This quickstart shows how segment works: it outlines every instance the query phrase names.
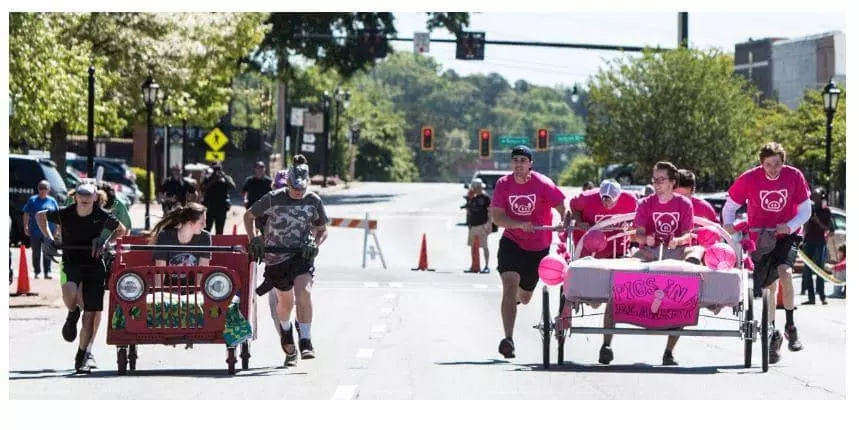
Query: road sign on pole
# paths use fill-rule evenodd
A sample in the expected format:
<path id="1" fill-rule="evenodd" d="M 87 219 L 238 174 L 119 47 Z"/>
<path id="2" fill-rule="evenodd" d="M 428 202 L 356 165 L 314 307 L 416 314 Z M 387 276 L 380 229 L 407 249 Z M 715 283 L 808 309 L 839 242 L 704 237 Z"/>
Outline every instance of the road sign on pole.
<path id="1" fill-rule="evenodd" d="M 206 151 L 205 155 L 205 159 L 208 161 L 213 162 L 220 162 L 225 160 L 225 152 L 221 151 Z"/>
<path id="2" fill-rule="evenodd" d="M 301 147 L 301 151 L 304 152 L 315 152 L 315 144 L 302 144 Z"/>
<path id="3" fill-rule="evenodd" d="M 290 125 L 293 126 L 303 126 L 303 120 L 304 114 L 307 109 L 305 108 L 291 108 Z"/>
<path id="4" fill-rule="evenodd" d="M 323 133 L 324 129 L 323 125 L 324 117 L 322 113 L 314 114 L 308 113 L 303 114 L 303 125 L 305 133 Z"/>
<path id="5" fill-rule="evenodd" d="M 565 134 L 556 134 L 554 137 L 554 143 L 561 144 L 575 144 L 584 142 L 585 134 L 581 133 L 567 133 Z"/>
<path id="6" fill-rule="evenodd" d="M 500 147 L 513 147 L 519 145 L 530 145 L 530 138 L 523 136 L 500 136 L 498 139 L 498 143 Z"/>
<path id="7" fill-rule="evenodd" d="M 230 141 L 225 134 L 218 128 L 216 127 L 209 132 L 203 139 L 206 144 L 214 151 L 218 151 Z"/>
<path id="8" fill-rule="evenodd" d="M 314 144 L 316 141 L 315 135 L 311 133 L 307 133 L 303 134 L 303 142 L 305 143 Z"/>

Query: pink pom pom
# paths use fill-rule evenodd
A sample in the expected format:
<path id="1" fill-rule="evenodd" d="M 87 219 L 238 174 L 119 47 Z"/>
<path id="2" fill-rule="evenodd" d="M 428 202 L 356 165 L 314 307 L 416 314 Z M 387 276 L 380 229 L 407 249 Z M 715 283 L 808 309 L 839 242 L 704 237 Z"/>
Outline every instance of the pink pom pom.
<path id="1" fill-rule="evenodd" d="M 722 270 L 729 269 L 736 266 L 737 257 L 733 249 L 728 245 L 724 243 L 716 243 L 710 247 L 705 251 L 704 260 L 707 267 L 713 270 Z"/>
<path id="2" fill-rule="evenodd" d="M 548 285 L 557 285 L 562 283 L 567 270 L 567 264 L 561 257 L 550 254 L 543 258 L 540 263 L 538 269 L 539 278 Z"/>
<path id="3" fill-rule="evenodd" d="M 755 251 L 756 249 L 756 245 L 755 241 L 754 241 L 749 238 L 746 238 L 741 241 L 741 245 L 743 249 L 746 253 L 751 253 Z"/>
<path id="4" fill-rule="evenodd" d="M 582 240 L 584 241 L 583 246 L 583 250 L 588 253 L 596 253 L 601 251 L 606 248 L 607 244 L 607 239 L 605 235 L 602 231 L 596 230 L 592 230 L 585 234 Z"/>
<path id="5" fill-rule="evenodd" d="M 715 227 L 707 226 L 701 228 L 697 230 L 697 240 L 698 244 L 705 247 L 709 247 L 716 243 L 720 241 L 720 236 L 718 232 Z"/>
<path id="6" fill-rule="evenodd" d="M 744 268 L 749 271 L 753 271 L 755 266 L 754 267 L 754 263 L 751 258 L 752 257 L 746 256 L 748 257 L 745 257 L 743 262 L 744 264 Z"/>
<path id="7" fill-rule="evenodd" d="M 733 227 L 735 231 L 739 231 L 746 232 L 748 228 L 748 222 L 746 221 L 740 221 L 742 222 L 735 223 Z"/>

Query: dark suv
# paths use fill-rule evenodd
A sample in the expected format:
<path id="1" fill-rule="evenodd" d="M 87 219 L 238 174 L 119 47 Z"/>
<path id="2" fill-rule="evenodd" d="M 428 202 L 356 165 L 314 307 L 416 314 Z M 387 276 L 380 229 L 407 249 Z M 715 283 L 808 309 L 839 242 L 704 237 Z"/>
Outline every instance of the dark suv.
<path id="1" fill-rule="evenodd" d="M 30 197 L 36 194 L 37 183 L 46 179 L 51 185 L 50 195 L 54 197 L 61 206 L 67 199 L 67 191 L 65 183 L 52 161 L 40 159 L 32 156 L 12 154 L 9 157 L 9 186 L 10 200 L 9 209 L 11 221 L 10 230 L 10 246 L 22 243 L 29 246 L 29 238 L 25 236 L 22 221 L 22 208 Z"/>
<path id="2" fill-rule="evenodd" d="M 133 202 L 136 201 L 137 193 L 138 189 L 135 176 L 124 160 L 115 158 L 98 157 L 94 157 L 94 168 L 103 167 L 104 171 L 103 178 L 106 181 L 122 184 L 133 189 L 135 194 L 129 197 Z M 79 156 L 67 156 L 67 164 L 82 172 L 87 172 L 87 158 Z"/>

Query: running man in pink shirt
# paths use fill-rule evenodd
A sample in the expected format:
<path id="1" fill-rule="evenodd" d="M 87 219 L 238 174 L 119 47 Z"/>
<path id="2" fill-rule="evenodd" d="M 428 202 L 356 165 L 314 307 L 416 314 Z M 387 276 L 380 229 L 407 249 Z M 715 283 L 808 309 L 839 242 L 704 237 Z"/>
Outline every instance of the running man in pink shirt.
<path id="1" fill-rule="evenodd" d="M 730 234 L 734 233 L 733 225 L 737 209 L 745 203 L 747 207 L 750 238 L 758 242 L 757 251 L 752 254 L 755 265 L 753 273 L 755 295 L 761 294 L 763 288 L 769 288 L 769 308 L 768 323 L 775 324 L 775 294 L 777 281 L 781 280 L 786 318 L 785 332 L 788 339 L 788 348 L 792 351 L 799 351 L 804 347 L 799 340 L 793 314 L 795 309 L 792 270 L 802 238 L 802 226 L 809 220 L 812 211 L 811 192 L 802 172 L 794 167 L 785 165 L 786 152 L 779 143 L 771 142 L 764 145 L 759 152 L 760 166 L 748 170 L 738 177 L 728 190 L 728 197 L 722 210 L 722 220 L 725 230 Z M 776 363 L 782 358 L 779 351 L 784 338 L 778 330 L 773 330 L 769 350 L 769 363 Z M 766 240 L 771 238 L 773 228 L 775 240 Z"/>
<path id="2" fill-rule="evenodd" d="M 613 215 L 635 213 L 638 206 L 638 200 L 632 192 L 622 191 L 620 184 L 611 178 L 602 181 L 599 188 L 584 192 L 570 199 L 570 206 L 573 220 L 575 221 L 574 240 L 578 241 L 591 226 Z M 595 254 L 594 258 L 618 258 L 624 256 L 629 239 L 626 236 L 609 241 L 605 249 Z M 611 349 L 612 334 L 604 334 L 604 342 L 599 352 L 599 363 L 608 365 L 613 359 L 613 353 Z M 606 311 L 604 315 L 604 328 L 615 328 L 611 312 Z M 607 238 L 622 232 L 620 230 L 604 231 Z"/>
<path id="3" fill-rule="evenodd" d="M 671 162 L 659 161 L 654 165 L 652 181 L 655 193 L 640 200 L 633 224 L 636 229 L 637 242 L 641 246 L 634 256 L 645 261 L 654 261 L 658 259 L 695 260 L 695 247 L 687 246 L 691 242 L 693 223 L 693 206 L 689 199 L 674 192 L 677 182 L 678 170 Z M 679 338 L 678 336 L 669 336 L 662 360 L 662 365 L 678 365 L 673 356 L 673 350 Z M 700 262 L 699 256 L 696 262 Z"/>
<path id="4" fill-rule="evenodd" d="M 499 179 L 496 184 L 490 208 L 491 219 L 497 225 L 505 229 L 499 242 L 497 270 L 500 274 L 503 286 L 501 313 L 505 337 L 500 342 L 498 350 L 505 358 L 515 358 L 515 349 L 512 337 L 517 311 L 517 304 L 528 304 L 538 281 L 538 266 L 542 258 L 548 255 L 552 237 L 551 230 L 535 230 L 534 226 L 546 226 L 552 223 L 552 207 L 556 210 L 565 222 L 569 222 L 564 203 L 564 194 L 549 178 L 532 170 L 532 150 L 525 146 L 517 146 L 511 152 L 513 172 Z"/>

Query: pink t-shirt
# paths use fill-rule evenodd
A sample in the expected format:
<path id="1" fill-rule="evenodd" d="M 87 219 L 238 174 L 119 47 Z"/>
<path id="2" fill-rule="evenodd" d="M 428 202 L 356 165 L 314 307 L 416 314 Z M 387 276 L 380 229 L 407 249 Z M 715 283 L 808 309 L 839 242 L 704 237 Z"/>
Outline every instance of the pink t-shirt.
<path id="1" fill-rule="evenodd" d="M 766 173 L 762 166 L 755 167 L 743 173 L 731 186 L 727 192 L 732 201 L 747 205 L 749 228 L 774 228 L 779 224 L 785 224 L 797 215 L 798 205 L 810 199 L 810 189 L 801 171 L 792 166 L 785 165 L 781 170 L 778 179 L 770 179 L 766 177 Z M 802 227 L 795 233 L 802 234 Z"/>
<path id="2" fill-rule="evenodd" d="M 536 226 L 552 225 L 552 208 L 563 204 L 564 196 L 563 192 L 555 185 L 551 179 L 539 173 L 532 171 L 529 180 L 523 184 L 516 183 L 512 173 L 500 178 L 495 185 L 491 207 L 503 208 L 507 217 L 517 221 L 527 221 Z M 512 239 L 522 250 L 539 251 L 550 248 L 552 231 L 548 230 L 536 231 L 529 233 L 517 228 L 505 228 L 502 236 Z"/>
<path id="3" fill-rule="evenodd" d="M 700 198 L 693 196 L 688 197 L 692 203 L 694 216 L 701 217 L 717 223 L 719 222 L 717 215 L 714 209 L 710 203 Z"/>
<path id="4" fill-rule="evenodd" d="M 630 213 L 634 213 L 638 205 L 637 198 L 630 192 L 622 191 L 615 205 L 610 209 L 603 206 L 598 187 L 573 196 L 569 204 L 570 208 L 580 213 L 583 221 L 593 225 L 613 215 Z M 596 254 L 595 258 L 611 258 L 623 255 L 627 237 L 610 241 L 604 250 Z M 585 230 L 577 229 L 573 233 L 573 240 L 577 243 L 584 234 Z M 606 237 L 610 237 L 620 232 L 619 230 L 605 231 Z"/>
<path id="5" fill-rule="evenodd" d="M 659 202 L 657 195 L 653 194 L 640 200 L 633 226 L 638 227 L 644 227 L 646 236 L 654 233 L 657 247 L 660 243 L 666 243 L 673 237 L 679 237 L 693 229 L 693 206 L 689 199 L 676 193 L 670 201 L 663 203 Z"/>

